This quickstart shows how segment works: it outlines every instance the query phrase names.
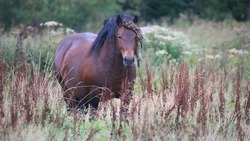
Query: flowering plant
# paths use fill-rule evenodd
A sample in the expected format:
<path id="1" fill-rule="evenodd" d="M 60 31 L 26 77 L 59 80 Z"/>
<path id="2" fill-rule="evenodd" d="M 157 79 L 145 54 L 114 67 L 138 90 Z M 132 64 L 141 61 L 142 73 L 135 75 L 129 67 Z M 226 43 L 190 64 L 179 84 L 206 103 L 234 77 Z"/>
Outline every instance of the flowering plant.
<path id="1" fill-rule="evenodd" d="M 169 28 L 157 26 L 144 26 L 146 27 L 141 27 L 141 31 L 144 37 L 144 44 L 145 50 L 152 60 L 157 65 L 161 65 L 165 60 L 169 63 L 179 63 L 182 58 L 183 54 L 186 49 L 190 48 L 190 44 L 188 39 L 186 35 L 185 34 L 181 32 L 175 31 Z"/>

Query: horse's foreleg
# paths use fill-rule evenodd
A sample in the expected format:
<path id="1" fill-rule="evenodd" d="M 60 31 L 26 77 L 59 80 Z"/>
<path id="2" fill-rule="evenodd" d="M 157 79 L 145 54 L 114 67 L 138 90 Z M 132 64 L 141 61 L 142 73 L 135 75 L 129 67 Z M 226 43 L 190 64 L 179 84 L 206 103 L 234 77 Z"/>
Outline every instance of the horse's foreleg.
<path id="1" fill-rule="evenodd" d="M 127 73 L 127 83 L 126 81 L 127 85 L 126 91 L 128 92 L 126 92 L 128 97 L 128 101 L 129 103 L 132 98 L 132 93 L 134 89 L 134 85 L 136 76 L 136 71 L 135 67 L 133 67 L 129 69 Z"/>
<path id="2" fill-rule="evenodd" d="M 129 102 L 132 98 L 133 94 L 132 93 L 134 89 L 134 80 L 130 82 L 129 81 L 128 88 L 128 92 L 127 93 Z"/>
<path id="3" fill-rule="evenodd" d="M 130 82 L 129 82 L 127 87 L 125 91 L 121 94 L 122 105 L 121 106 L 121 115 L 125 118 L 123 119 L 127 119 L 127 116 L 129 109 L 130 102 L 132 98 L 133 94 L 134 85 L 134 81 Z"/>
<path id="4" fill-rule="evenodd" d="M 129 123 L 128 117 L 129 113 L 129 108 L 130 102 L 132 98 L 132 95 L 134 87 L 134 81 L 130 82 L 129 81 L 126 91 L 121 94 L 121 100 L 120 115 L 120 120 L 119 118 L 120 126 L 118 132 L 119 135 L 121 135 L 122 126 L 122 122 L 126 122 L 128 125 Z"/>
<path id="5" fill-rule="evenodd" d="M 135 68 L 130 68 L 127 72 L 127 76 L 124 82 L 122 88 L 123 86 L 123 89 L 121 95 L 121 99 L 120 116 L 120 120 L 119 118 L 120 126 L 118 132 L 119 136 L 120 135 L 122 127 L 122 126 L 121 122 L 125 122 L 124 121 L 128 124 L 129 124 L 128 120 L 129 108 L 130 102 L 132 98 L 133 94 L 135 78 L 136 76 L 136 72 Z"/>
<path id="6" fill-rule="evenodd" d="M 77 101 L 76 97 L 74 97 L 74 96 L 69 90 L 65 90 L 67 91 L 64 91 L 64 100 L 66 101 L 67 105 L 67 110 L 69 111 L 78 107 L 77 106 L 78 101 L 77 103 L 78 99 Z"/>
<path id="7" fill-rule="evenodd" d="M 64 81 L 62 75 L 61 77 L 60 73 L 57 72 L 56 75 L 57 78 L 59 83 L 61 86 L 64 93 L 63 95 L 64 99 L 67 104 L 67 110 L 69 110 L 76 107 L 77 105 L 76 100 L 74 96 L 70 90 L 69 90 Z"/>

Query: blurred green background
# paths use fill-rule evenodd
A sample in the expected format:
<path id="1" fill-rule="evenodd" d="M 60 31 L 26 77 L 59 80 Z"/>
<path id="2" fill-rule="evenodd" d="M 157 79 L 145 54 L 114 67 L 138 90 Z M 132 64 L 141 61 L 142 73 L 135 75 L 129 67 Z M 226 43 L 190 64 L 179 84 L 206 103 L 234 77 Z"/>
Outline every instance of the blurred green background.
<path id="1" fill-rule="evenodd" d="M 95 26 L 100 26 L 100 24 L 94 24 L 100 22 L 100 20 L 123 12 L 140 16 L 140 21 L 149 22 L 157 21 L 167 17 L 170 23 L 179 18 L 180 14 L 184 14 L 192 21 L 192 16 L 198 16 L 199 18 L 206 19 L 216 20 L 220 21 L 226 18 L 231 17 L 239 21 L 245 21 L 250 19 L 250 0 L 210 0 L 206 1 L 202 0 L 130 0 L 0 0 L 0 27 L 2 32 L 8 30 L 12 27 L 21 24 L 34 26 L 38 26 L 40 23 L 48 21 L 57 21 L 77 31 L 92 30 L 97 30 Z"/>

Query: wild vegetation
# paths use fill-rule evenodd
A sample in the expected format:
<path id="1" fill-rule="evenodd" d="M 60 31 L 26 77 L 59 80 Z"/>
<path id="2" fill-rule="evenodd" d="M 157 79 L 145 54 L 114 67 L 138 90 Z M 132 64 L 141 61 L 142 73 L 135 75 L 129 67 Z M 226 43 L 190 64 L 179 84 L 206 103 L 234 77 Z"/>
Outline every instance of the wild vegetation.
<path id="1" fill-rule="evenodd" d="M 123 103 L 118 99 L 102 102 L 97 111 L 88 110 L 84 112 L 76 110 L 69 112 L 63 99 L 63 93 L 53 73 L 53 53 L 56 46 L 67 33 L 56 34 L 52 29 L 46 29 L 39 33 L 23 34 L 18 30 L 14 30 L 11 34 L 7 33 L 0 35 L 0 54 L 1 58 L 0 71 L 0 140 L 250 140 L 250 97 L 249 64 L 249 45 L 250 29 L 248 24 L 234 21 L 210 22 L 197 19 L 191 23 L 184 19 L 180 19 L 174 26 L 160 25 L 156 31 L 145 34 L 144 47 L 141 51 L 143 65 L 139 68 L 133 97 L 130 104 L 127 121 L 122 121 L 120 113 L 120 109 Z M 154 27 L 146 26 L 141 29 L 146 30 Z M 176 55 L 178 59 L 170 57 Z M 158 31 L 168 31 L 162 33 Z"/>

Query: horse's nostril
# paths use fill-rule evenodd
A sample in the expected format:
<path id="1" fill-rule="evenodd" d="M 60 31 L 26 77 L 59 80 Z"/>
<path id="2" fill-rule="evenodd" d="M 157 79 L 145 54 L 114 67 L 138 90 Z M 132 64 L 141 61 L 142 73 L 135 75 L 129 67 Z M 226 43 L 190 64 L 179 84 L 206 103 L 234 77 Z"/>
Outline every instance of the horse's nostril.
<path id="1" fill-rule="evenodd" d="M 126 61 L 127 63 L 128 60 L 126 56 L 124 59 L 124 61 Z"/>
<path id="2" fill-rule="evenodd" d="M 136 58 L 132 57 L 132 63 L 134 63 L 135 59 Z"/>
<path id="3" fill-rule="evenodd" d="M 125 66 L 129 67 L 133 65 L 135 61 L 135 58 L 133 57 L 124 57 L 124 58 L 123 62 Z"/>

